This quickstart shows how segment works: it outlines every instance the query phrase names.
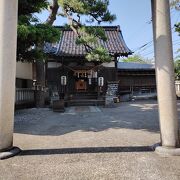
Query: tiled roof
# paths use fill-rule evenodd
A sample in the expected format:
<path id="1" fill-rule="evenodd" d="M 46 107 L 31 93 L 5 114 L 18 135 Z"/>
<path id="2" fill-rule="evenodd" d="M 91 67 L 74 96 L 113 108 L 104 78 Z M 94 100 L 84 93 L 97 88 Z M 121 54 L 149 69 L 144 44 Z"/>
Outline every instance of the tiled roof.
<path id="1" fill-rule="evenodd" d="M 82 45 L 77 45 L 76 42 L 77 35 L 70 29 L 64 29 L 61 27 L 62 32 L 60 40 L 59 45 L 53 47 L 47 44 L 45 48 L 45 52 L 52 53 L 53 53 L 58 56 L 85 56 L 87 52 L 86 51 L 84 46 Z M 107 35 L 107 41 L 98 40 L 98 44 L 101 45 L 106 48 L 109 52 L 109 54 L 113 55 L 122 56 L 126 56 L 132 54 L 132 52 L 127 46 L 123 38 L 122 33 L 119 26 L 104 26 L 106 37 Z"/>
<path id="2" fill-rule="evenodd" d="M 122 62 L 118 62 L 118 66 L 117 66 L 119 70 L 155 70 L 155 65 L 153 64 L 148 64 L 136 63 Z"/>

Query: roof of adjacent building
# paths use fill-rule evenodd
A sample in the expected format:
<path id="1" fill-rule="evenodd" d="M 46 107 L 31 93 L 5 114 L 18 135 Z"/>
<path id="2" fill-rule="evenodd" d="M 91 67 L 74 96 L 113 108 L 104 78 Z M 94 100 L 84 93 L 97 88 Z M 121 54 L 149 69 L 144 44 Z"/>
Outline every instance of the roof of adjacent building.
<path id="1" fill-rule="evenodd" d="M 77 45 L 76 42 L 77 35 L 70 29 L 59 27 L 60 28 L 62 32 L 61 37 L 59 43 L 54 46 L 50 45 L 51 44 L 46 44 L 45 48 L 45 52 L 57 55 L 58 56 L 65 56 L 63 57 L 69 56 L 73 57 L 74 56 L 85 56 L 87 53 L 84 46 L 82 45 Z M 107 41 L 99 40 L 98 41 L 98 45 L 100 45 L 107 49 L 109 53 L 110 54 L 114 56 L 127 56 L 131 54 L 132 54 L 132 52 L 127 46 L 123 38 L 123 36 L 119 26 L 102 26 L 102 28 L 104 28 L 107 39 Z"/>
<path id="2" fill-rule="evenodd" d="M 123 62 L 118 62 L 118 65 L 117 66 L 119 70 L 155 70 L 155 65 L 153 64 L 149 64 L 137 63 L 133 62 L 135 63 Z"/>

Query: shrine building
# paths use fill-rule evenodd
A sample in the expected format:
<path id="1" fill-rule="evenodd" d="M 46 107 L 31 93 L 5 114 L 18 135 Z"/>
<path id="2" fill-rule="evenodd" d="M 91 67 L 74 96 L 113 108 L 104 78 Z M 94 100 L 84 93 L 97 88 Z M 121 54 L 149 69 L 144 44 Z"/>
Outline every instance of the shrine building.
<path id="1" fill-rule="evenodd" d="M 49 54 L 50 57 L 47 64 L 47 84 L 49 91 L 50 97 L 58 95 L 66 101 L 68 105 L 73 105 L 76 101 L 85 103 L 85 100 L 89 99 L 88 102 L 92 102 L 92 104 L 103 104 L 105 95 L 107 90 L 107 86 L 108 82 L 118 82 L 117 61 L 118 57 L 126 57 L 132 54 L 132 52 L 127 46 L 123 38 L 121 30 L 119 26 L 105 26 L 104 29 L 107 37 L 107 41 L 99 40 L 99 44 L 107 49 L 109 53 L 112 57 L 112 62 L 108 63 L 104 63 L 95 61 L 88 62 L 85 58 L 87 52 L 86 51 L 84 45 L 76 45 L 76 39 L 77 37 L 74 32 L 70 29 L 59 27 L 61 33 L 62 31 L 59 43 L 53 44 L 46 44 L 45 48 L 45 52 Z"/>

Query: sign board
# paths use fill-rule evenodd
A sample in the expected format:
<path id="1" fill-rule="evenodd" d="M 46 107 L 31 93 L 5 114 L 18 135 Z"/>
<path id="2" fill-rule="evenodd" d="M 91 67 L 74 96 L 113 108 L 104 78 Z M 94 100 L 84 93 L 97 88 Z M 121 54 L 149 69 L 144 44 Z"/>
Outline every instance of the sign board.
<path id="1" fill-rule="evenodd" d="M 118 92 L 119 85 L 119 81 L 114 81 L 116 82 L 108 82 L 106 96 L 112 96 L 116 97 L 116 96 Z"/>
<path id="2" fill-rule="evenodd" d="M 108 82 L 107 87 L 107 89 L 105 101 L 105 106 L 108 107 L 115 107 L 114 100 L 114 98 L 118 97 L 117 96 L 119 85 L 119 81 L 114 81 L 116 82 Z"/>

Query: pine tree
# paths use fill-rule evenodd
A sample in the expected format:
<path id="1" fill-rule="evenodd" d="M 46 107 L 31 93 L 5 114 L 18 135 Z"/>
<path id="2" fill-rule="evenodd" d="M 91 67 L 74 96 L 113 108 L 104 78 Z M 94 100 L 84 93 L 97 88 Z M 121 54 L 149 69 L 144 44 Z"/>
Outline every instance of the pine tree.
<path id="1" fill-rule="evenodd" d="M 107 40 L 103 29 L 99 27 L 85 26 L 88 24 L 90 24 L 96 21 L 99 25 L 103 22 L 108 22 L 110 23 L 114 21 L 116 17 L 109 12 L 108 8 L 109 4 L 109 0 L 59 0 L 58 2 L 62 9 L 62 11 L 61 15 L 67 18 L 68 22 L 68 24 L 77 36 L 77 44 L 82 44 L 84 45 L 87 52 L 87 54 L 86 59 L 90 61 L 92 60 L 104 62 L 102 61 L 108 61 L 112 60 L 107 50 L 103 47 L 99 45 L 98 44 L 98 39 L 105 41 Z M 86 24 L 82 22 L 82 15 L 85 20 Z"/>
<path id="2" fill-rule="evenodd" d="M 37 17 L 33 13 L 38 13 L 42 11 L 43 9 L 47 9 L 49 4 L 47 0 L 19 0 L 18 21 L 18 34 L 17 55 L 17 60 L 20 61 L 31 61 L 45 58 L 45 54 L 43 53 L 43 49 L 39 48 L 39 46 L 42 46 L 45 41 L 48 42 L 54 42 L 58 40 L 59 39 L 60 31 L 48 24 L 45 24 L 39 21 Z"/>

